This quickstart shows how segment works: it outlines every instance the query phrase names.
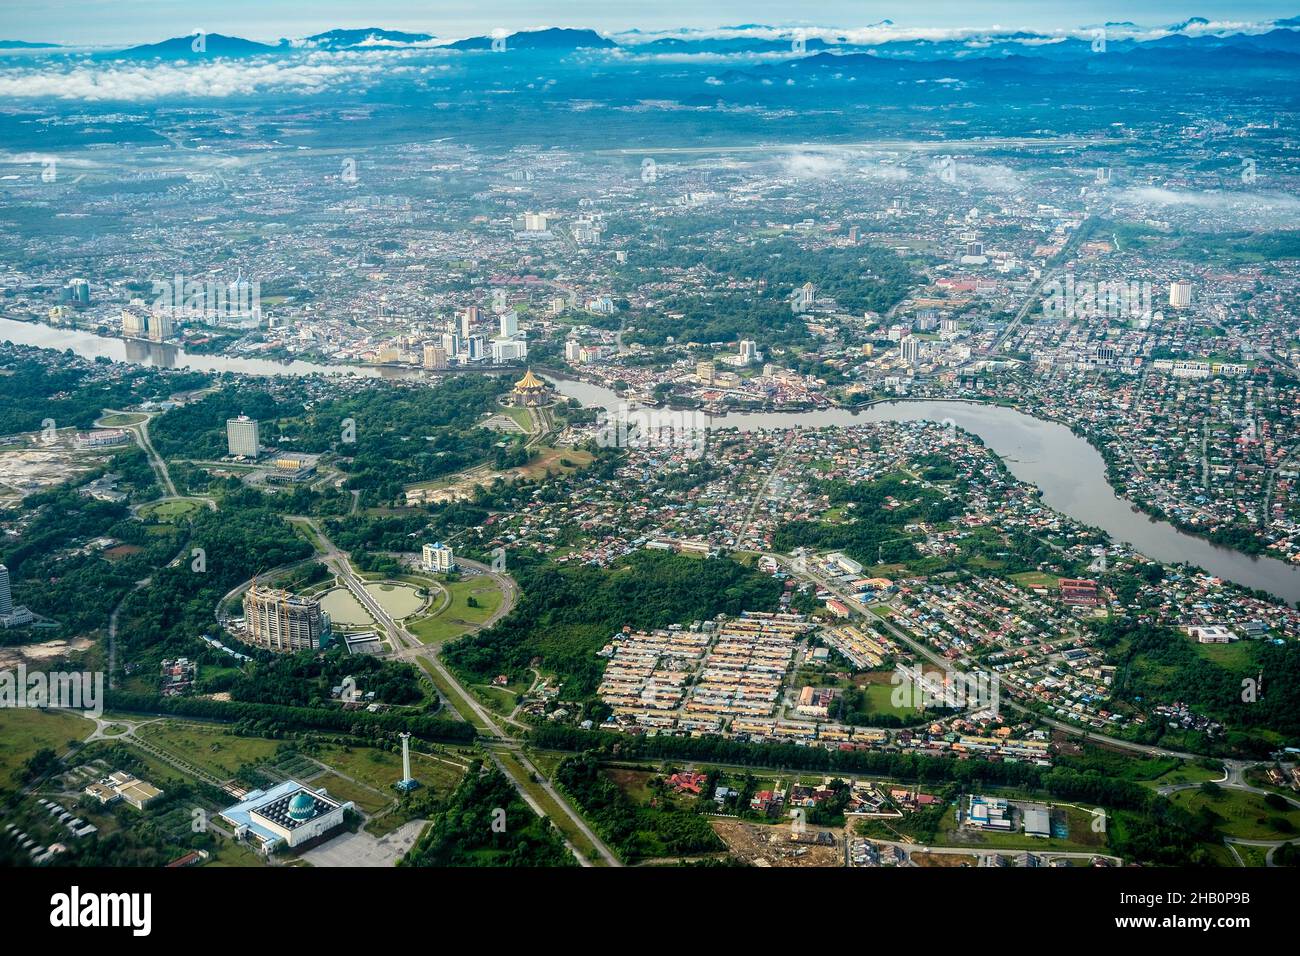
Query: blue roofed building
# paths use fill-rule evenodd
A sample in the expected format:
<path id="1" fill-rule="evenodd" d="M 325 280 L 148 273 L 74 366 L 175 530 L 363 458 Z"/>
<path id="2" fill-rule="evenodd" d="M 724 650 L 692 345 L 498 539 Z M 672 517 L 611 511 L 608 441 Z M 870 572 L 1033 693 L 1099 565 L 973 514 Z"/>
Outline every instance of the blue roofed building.
<path id="1" fill-rule="evenodd" d="M 345 813 L 354 807 L 351 802 L 341 803 L 330 798 L 324 789 L 315 790 L 294 780 L 287 780 L 269 790 L 254 790 L 245 795 L 241 802 L 222 811 L 220 816 L 234 827 L 237 838 L 254 845 L 265 855 L 282 846 L 297 848 L 331 834 L 343 826 Z"/>

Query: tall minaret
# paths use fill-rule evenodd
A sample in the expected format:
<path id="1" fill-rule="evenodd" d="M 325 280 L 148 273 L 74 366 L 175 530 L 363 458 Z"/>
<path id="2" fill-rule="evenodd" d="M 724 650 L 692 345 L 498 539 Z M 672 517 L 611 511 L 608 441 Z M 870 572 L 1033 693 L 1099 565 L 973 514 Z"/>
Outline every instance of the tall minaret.
<path id="1" fill-rule="evenodd" d="M 408 731 L 400 734 L 402 742 L 403 776 L 401 783 L 403 789 L 409 789 L 413 786 L 415 782 L 412 778 L 410 764 L 410 759 L 409 742 L 411 735 Z"/>

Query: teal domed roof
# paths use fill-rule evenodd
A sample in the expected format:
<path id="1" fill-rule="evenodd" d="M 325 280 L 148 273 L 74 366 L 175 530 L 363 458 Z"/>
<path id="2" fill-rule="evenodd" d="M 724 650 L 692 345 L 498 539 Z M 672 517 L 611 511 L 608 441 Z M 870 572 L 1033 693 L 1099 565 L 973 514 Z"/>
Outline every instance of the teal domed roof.
<path id="1" fill-rule="evenodd" d="M 314 815 L 315 801 L 307 792 L 303 791 L 295 795 L 290 801 L 288 808 L 288 812 L 291 819 L 299 821 L 304 821 L 309 819 Z"/>

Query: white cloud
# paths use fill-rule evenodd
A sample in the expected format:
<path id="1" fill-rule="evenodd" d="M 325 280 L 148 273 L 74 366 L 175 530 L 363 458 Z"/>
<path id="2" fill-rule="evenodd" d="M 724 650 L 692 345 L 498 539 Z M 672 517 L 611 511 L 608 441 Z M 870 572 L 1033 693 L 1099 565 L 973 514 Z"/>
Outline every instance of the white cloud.
<path id="1" fill-rule="evenodd" d="M 439 72 L 449 68 L 446 64 L 406 65 L 411 54 L 388 51 L 370 52 L 315 53 L 290 59 L 274 56 L 240 60 L 216 59 L 208 61 L 140 62 L 116 61 L 92 64 L 82 62 L 65 65 L 45 64 L 37 68 L 0 69 L 0 98 L 33 98 L 87 101 L 146 101 L 172 97 L 223 97 L 282 91 L 310 94 L 345 85 L 356 88 L 401 72 Z"/>
<path id="2" fill-rule="evenodd" d="M 1300 198 L 1288 194 L 1256 192 L 1234 192 L 1174 190 L 1157 187 L 1134 187 L 1121 191 L 1116 198 L 1119 203 L 1132 205 L 1248 212 L 1282 213 L 1293 214 L 1300 213 Z"/>
<path id="3" fill-rule="evenodd" d="M 846 165 L 845 160 L 837 156 L 814 153 L 797 153 L 782 158 L 782 167 L 786 175 L 804 179 L 819 179 L 839 176 L 844 172 Z"/>

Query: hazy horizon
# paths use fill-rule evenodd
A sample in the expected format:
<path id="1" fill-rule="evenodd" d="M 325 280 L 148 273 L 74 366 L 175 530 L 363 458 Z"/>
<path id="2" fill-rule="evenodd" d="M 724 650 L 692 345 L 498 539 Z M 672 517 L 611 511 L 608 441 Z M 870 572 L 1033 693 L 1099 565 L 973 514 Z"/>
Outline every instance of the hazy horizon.
<path id="1" fill-rule="evenodd" d="M 997 3 L 944 1 L 919 4 L 860 3 L 841 0 L 798 6 L 771 0 L 726 0 L 703 7 L 680 0 L 666 0 L 642 7 L 616 7 L 593 0 L 487 0 L 483 2 L 444 4 L 436 11 L 420 0 L 382 0 L 366 5 L 361 16 L 356 4 L 324 0 L 305 13 L 260 0 L 231 0 L 216 11 L 208 4 L 156 2 L 152 0 L 66 0 L 54 3 L 22 0 L 0 9 L 0 39 L 85 45 L 149 43 L 201 30 L 265 41 L 303 36 L 336 28 L 378 28 L 432 33 L 443 39 L 486 34 L 497 28 L 513 31 L 546 27 L 587 27 L 609 33 L 630 30 L 713 29 L 746 24 L 782 26 L 810 25 L 848 29 L 892 20 L 896 27 L 942 29 L 981 28 L 1068 30 L 1104 22 L 1132 22 L 1144 27 L 1162 27 L 1198 16 L 1228 27 L 1300 15 L 1300 3 L 1292 0 L 1256 0 L 1239 3 L 1193 3 L 1186 0 L 1140 0 L 1127 4 L 1096 2 L 1065 3 L 1012 0 Z"/>

